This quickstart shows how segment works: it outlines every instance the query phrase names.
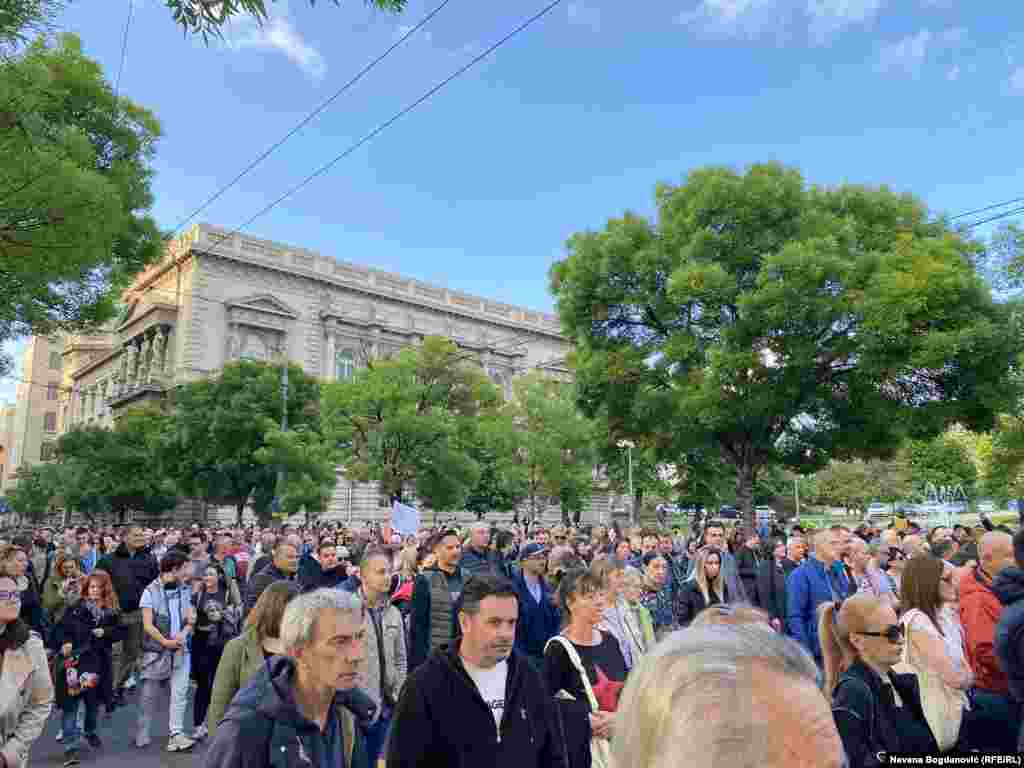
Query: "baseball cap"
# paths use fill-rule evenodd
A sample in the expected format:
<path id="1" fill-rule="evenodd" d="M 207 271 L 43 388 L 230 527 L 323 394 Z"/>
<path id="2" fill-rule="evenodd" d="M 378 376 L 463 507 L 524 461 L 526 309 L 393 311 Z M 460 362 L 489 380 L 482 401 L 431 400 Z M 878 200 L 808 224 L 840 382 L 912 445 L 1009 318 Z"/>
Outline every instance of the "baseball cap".
<path id="1" fill-rule="evenodd" d="M 539 543 L 529 543 L 522 548 L 520 555 L 520 560 L 547 554 L 547 548 L 543 545 Z"/>

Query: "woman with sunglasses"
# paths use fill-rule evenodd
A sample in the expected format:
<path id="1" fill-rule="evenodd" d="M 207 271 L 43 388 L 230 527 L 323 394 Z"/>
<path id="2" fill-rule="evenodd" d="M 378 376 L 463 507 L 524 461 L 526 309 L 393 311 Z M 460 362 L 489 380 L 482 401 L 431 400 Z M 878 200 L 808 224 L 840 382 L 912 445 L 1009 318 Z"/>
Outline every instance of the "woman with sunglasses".
<path id="1" fill-rule="evenodd" d="M 917 678 L 911 674 L 896 674 L 892 669 L 902 659 L 904 630 L 890 603 L 868 594 L 857 594 L 841 603 L 824 602 L 819 610 L 819 628 L 825 677 L 823 689 L 832 702 L 833 716 L 851 768 L 882 766 L 879 754 L 897 752 L 934 753 L 936 745 L 924 713 Z"/>

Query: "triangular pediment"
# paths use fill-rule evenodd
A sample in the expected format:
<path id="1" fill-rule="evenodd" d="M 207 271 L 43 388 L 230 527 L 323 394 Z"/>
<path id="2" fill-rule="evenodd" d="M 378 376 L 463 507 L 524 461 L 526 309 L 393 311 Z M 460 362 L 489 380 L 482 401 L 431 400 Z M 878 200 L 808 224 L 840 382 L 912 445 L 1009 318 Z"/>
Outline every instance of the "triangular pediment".
<path id="1" fill-rule="evenodd" d="M 292 308 L 279 299 L 269 294 L 259 294 L 249 297 L 229 302 L 229 307 L 286 316 L 294 319 L 299 316 Z"/>

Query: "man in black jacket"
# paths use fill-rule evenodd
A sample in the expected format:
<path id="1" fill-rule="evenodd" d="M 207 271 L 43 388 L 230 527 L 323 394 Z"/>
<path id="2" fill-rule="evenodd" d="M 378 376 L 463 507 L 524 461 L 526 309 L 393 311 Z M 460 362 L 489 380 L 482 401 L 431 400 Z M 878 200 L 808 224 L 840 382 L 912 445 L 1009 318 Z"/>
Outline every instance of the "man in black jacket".
<path id="1" fill-rule="evenodd" d="M 539 672 L 513 649 L 518 612 L 517 592 L 507 580 L 490 574 L 469 578 L 462 593 L 458 616 L 461 635 L 452 645 L 435 650 L 427 661 L 408 678 L 394 713 L 387 760 L 387 768 L 479 768 L 568 768 L 565 761 L 566 747 L 553 705 Z"/>
<path id="2" fill-rule="evenodd" d="M 245 615 L 247 616 L 267 587 L 278 581 L 295 580 L 298 567 L 298 555 L 301 543 L 297 536 L 292 535 L 278 539 L 274 549 L 272 562 L 251 578 L 247 585 L 245 600 Z"/>
<path id="3" fill-rule="evenodd" d="M 773 627 L 781 632 L 786 620 L 786 579 L 791 571 L 796 568 L 796 563 L 786 557 L 787 545 L 783 539 L 777 539 L 772 550 L 772 557 L 761 562 L 758 568 L 754 603 L 770 615 Z"/>
<path id="4" fill-rule="evenodd" d="M 141 611 L 139 605 L 141 597 L 147 586 L 159 577 L 159 569 L 155 558 L 146 548 L 142 525 L 129 525 L 123 542 L 114 553 L 103 558 L 95 568 L 109 572 L 121 609 L 122 639 L 119 660 L 115 667 L 114 691 L 119 692 L 124 688 L 134 688 L 136 684 L 135 667 L 140 657 L 143 631 Z"/>

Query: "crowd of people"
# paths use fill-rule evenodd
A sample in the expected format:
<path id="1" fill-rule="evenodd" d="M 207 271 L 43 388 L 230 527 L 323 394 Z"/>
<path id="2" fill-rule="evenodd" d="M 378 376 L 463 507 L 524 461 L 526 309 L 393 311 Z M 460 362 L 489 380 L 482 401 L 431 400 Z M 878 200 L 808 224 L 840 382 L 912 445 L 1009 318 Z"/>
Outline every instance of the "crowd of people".
<path id="1" fill-rule="evenodd" d="M 436 527 L 405 537 L 385 527 L 326 525 L 261 528 L 76 528 L 0 536 L 0 768 L 22 768 L 53 709 L 59 713 L 66 767 L 102 754 L 106 717 L 137 693 L 135 745 L 150 745 L 159 701 L 169 699 L 167 752 L 187 752 L 204 740 L 206 768 L 333 768 L 465 766 L 595 768 L 695 765 L 725 757 L 733 765 L 881 766 L 887 753 L 1024 752 L 1024 533 L 993 526 L 985 518 L 978 528 L 906 525 L 752 530 L 711 521 L 688 537 L 666 529 L 610 526 Z"/>

